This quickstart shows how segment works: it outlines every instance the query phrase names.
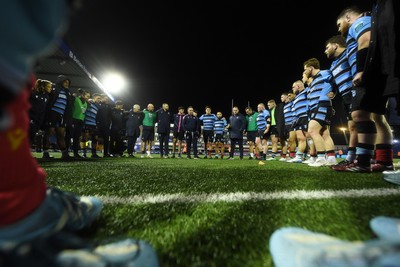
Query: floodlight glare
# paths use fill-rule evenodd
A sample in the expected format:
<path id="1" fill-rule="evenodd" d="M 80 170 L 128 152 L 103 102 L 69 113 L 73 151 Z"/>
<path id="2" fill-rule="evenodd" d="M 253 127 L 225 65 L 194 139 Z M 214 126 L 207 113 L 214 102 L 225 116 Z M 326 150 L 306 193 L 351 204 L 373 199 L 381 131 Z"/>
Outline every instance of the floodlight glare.
<path id="1" fill-rule="evenodd" d="M 105 90 L 112 94 L 118 94 L 125 89 L 126 89 L 126 81 L 124 77 L 121 74 L 117 73 L 109 73 L 104 77 L 103 81 L 102 85 L 103 84 Z"/>

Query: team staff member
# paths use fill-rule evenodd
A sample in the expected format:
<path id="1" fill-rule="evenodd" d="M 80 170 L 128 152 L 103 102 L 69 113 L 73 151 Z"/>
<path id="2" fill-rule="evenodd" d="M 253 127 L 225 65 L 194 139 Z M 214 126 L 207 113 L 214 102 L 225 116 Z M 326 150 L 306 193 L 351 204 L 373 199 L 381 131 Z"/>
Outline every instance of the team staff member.
<path id="1" fill-rule="evenodd" d="M 173 139 L 172 154 L 172 158 L 176 158 L 175 157 L 176 148 L 178 151 L 178 158 L 181 158 L 181 153 L 182 143 L 185 137 L 185 132 L 183 128 L 183 118 L 185 115 L 183 106 L 179 106 L 181 107 L 178 107 L 178 113 L 174 114 L 173 119 L 174 123 L 173 130 Z"/>
<path id="2" fill-rule="evenodd" d="M 100 140 L 101 139 L 103 146 L 103 156 L 104 158 L 109 157 L 111 157 L 110 152 L 109 154 L 110 144 L 110 136 L 111 114 L 111 109 L 112 109 L 109 103 L 110 101 L 109 97 L 105 94 L 101 94 L 101 99 L 99 103 L 99 107 L 97 115 L 97 127 Z"/>
<path id="3" fill-rule="evenodd" d="M 163 158 L 168 158 L 169 152 L 169 139 L 171 128 L 170 124 L 173 123 L 173 115 L 169 110 L 169 104 L 165 103 L 163 103 L 161 108 L 156 111 L 157 130 L 159 141 L 160 157 Z"/>
<path id="4" fill-rule="evenodd" d="M 244 131 L 246 128 L 246 120 L 243 114 L 239 113 L 239 109 L 236 105 L 232 110 L 232 114 L 229 119 L 228 124 L 226 128 L 229 132 L 230 144 L 230 151 L 229 160 L 233 160 L 234 159 L 234 155 L 236 144 L 237 143 L 239 147 L 239 157 L 242 161 L 243 157 L 243 135 Z"/>
<path id="5" fill-rule="evenodd" d="M 79 155 L 80 144 L 83 131 L 85 114 L 88 106 L 88 101 L 90 97 L 90 93 L 88 91 L 84 90 L 80 87 L 78 90 L 78 96 L 76 97 L 75 98 L 73 110 L 73 125 L 72 123 L 73 150 L 74 158 L 81 158 L 83 157 Z"/>
<path id="6" fill-rule="evenodd" d="M 137 139 L 140 135 L 140 127 L 142 126 L 143 122 L 144 114 L 140 109 L 140 105 L 138 104 L 134 104 L 133 109 L 128 112 L 126 122 L 127 149 L 128 155 L 130 158 L 134 158 L 135 146 Z"/>
<path id="7" fill-rule="evenodd" d="M 119 157 L 124 156 L 123 153 L 125 149 L 122 138 L 123 133 L 127 130 L 125 128 L 126 124 L 126 120 L 125 122 L 127 112 L 123 110 L 123 103 L 120 99 L 115 102 L 115 106 L 111 109 L 111 116 L 110 139 L 110 152 L 113 157 Z"/>
<path id="8" fill-rule="evenodd" d="M 148 158 L 152 158 L 151 154 L 151 150 L 152 144 L 154 140 L 155 131 L 156 115 L 153 104 L 149 103 L 145 109 L 143 110 L 144 116 L 143 122 L 142 137 L 141 136 L 142 156 L 140 157 L 144 158 L 145 157 L 146 149 L 147 147 L 147 156 Z"/>
<path id="9" fill-rule="evenodd" d="M 252 107 L 246 107 L 245 111 L 246 113 L 246 128 L 245 132 L 247 137 L 247 141 L 249 145 L 249 154 L 250 152 L 249 160 L 252 160 L 258 153 L 255 143 L 258 128 L 257 127 L 257 121 L 256 121 L 258 114 L 257 112 L 253 111 Z"/>
<path id="10" fill-rule="evenodd" d="M 49 94 L 52 90 L 52 83 L 47 80 L 37 79 L 31 93 L 29 100 L 31 106 L 29 110 L 30 125 L 29 130 L 29 138 L 31 145 L 35 145 L 36 152 L 41 152 L 43 147 L 43 130 L 45 130 L 44 120 L 45 120 L 46 109 L 48 102 L 49 98 Z"/>
<path id="11" fill-rule="evenodd" d="M 189 106 L 187 109 L 188 114 L 185 115 L 183 119 L 183 127 L 185 132 L 186 142 L 187 148 L 186 146 L 187 158 L 191 160 L 191 150 L 193 146 L 193 151 L 194 159 L 198 159 L 198 152 L 197 143 L 199 135 L 200 122 L 198 118 L 194 114 L 194 110 L 192 106 Z"/>

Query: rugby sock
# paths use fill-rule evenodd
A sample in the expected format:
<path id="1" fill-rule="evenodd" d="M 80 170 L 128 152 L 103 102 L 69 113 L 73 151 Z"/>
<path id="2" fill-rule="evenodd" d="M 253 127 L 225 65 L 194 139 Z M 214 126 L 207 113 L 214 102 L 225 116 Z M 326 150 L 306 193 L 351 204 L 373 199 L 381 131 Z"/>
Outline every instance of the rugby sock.
<path id="1" fill-rule="evenodd" d="M 376 162 L 381 164 L 384 165 L 389 166 L 393 164 L 393 152 L 392 145 L 390 144 L 376 144 L 375 157 L 376 155 Z"/>

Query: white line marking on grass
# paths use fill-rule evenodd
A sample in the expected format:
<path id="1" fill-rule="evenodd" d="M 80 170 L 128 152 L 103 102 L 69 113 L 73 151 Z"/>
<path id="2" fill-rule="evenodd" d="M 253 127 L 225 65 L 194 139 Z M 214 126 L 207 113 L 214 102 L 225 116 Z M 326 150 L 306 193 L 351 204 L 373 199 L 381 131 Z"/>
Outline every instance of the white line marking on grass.
<path id="1" fill-rule="evenodd" d="M 284 191 L 274 193 L 268 192 L 263 193 L 249 192 L 224 193 L 204 194 L 189 195 L 187 194 L 164 194 L 154 195 L 148 194 L 129 197 L 105 196 L 96 196 L 104 201 L 105 204 L 128 204 L 132 205 L 139 204 L 176 203 L 201 202 L 207 203 L 222 202 L 258 201 L 266 200 L 287 199 L 316 199 L 339 198 L 347 198 L 370 197 L 385 196 L 400 195 L 400 189 L 386 188 L 379 188 L 375 189 L 369 189 L 333 190 L 308 191 L 304 190 Z"/>

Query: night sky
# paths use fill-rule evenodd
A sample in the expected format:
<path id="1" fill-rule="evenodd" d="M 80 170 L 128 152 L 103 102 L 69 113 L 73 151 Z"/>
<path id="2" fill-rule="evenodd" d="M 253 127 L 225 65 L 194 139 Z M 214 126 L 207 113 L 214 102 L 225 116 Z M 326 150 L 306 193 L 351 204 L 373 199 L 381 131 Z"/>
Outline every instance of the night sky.
<path id="1" fill-rule="evenodd" d="M 97 77 L 107 69 L 113 69 L 123 73 L 132 84 L 126 93 L 114 97 L 124 99 L 126 110 L 134 103 L 139 103 L 143 107 L 152 102 L 157 109 L 164 102 L 169 103 L 171 110 L 175 112 L 180 105 L 185 106 L 191 105 L 202 114 L 206 105 L 211 105 L 213 112 L 222 111 L 227 118 L 230 114 L 232 101 L 243 112 L 248 103 L 255 109 L 258 103 L 274 99 L 280 103 L 280 93 L 290 90 L 293 82 L 301 77 L 303 62 L 312 57 L 319 58 L 322 70 L 330 67 L 330 62 L 324 54 L 325 41 L 333 35 L 337 35 L 336 19 L 341 10 L 350 5 L 356 4 L 364 10 L 371 10 L 372 1 L 347 1 L 343 0 L 327 1 L 176 1 L 122 1 L 85 1 L 82 9 L 73 17 L 65 40 L 90 71 Z M 333 101 L 341 103 L 339 96 Z"/>

